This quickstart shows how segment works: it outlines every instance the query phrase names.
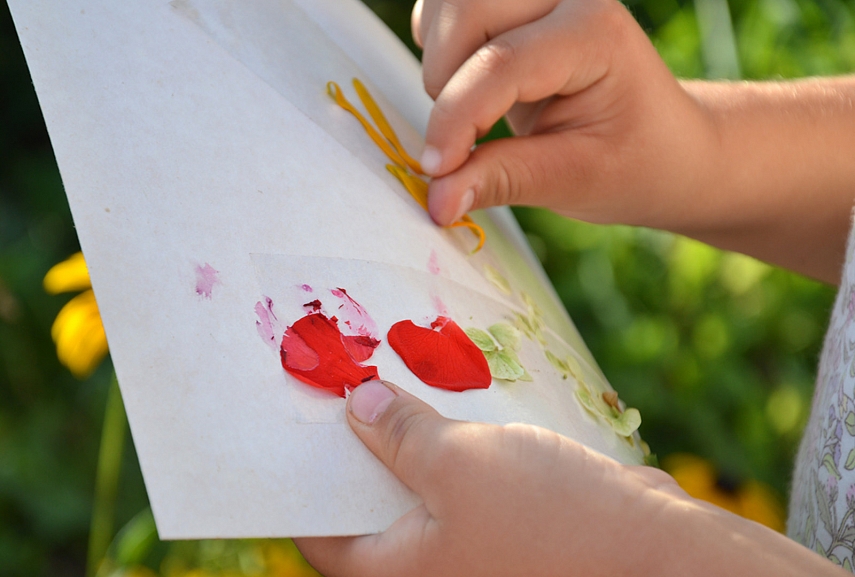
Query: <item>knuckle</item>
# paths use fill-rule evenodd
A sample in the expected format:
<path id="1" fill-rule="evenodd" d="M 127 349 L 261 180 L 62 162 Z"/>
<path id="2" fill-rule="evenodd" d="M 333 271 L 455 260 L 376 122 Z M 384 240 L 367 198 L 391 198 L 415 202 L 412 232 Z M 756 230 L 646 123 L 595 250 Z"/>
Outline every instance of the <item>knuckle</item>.
<path id="1" fill-rule="evenodd" d="M 509 155 L 504 155 L 495 161 L 490 175 L 486 180 L 486 190 L 482 191 L 487 198 L 492 198 L 495 205 L 517 205 L 525 203 L 526 190 L 538 184 L 542 179 L 538 177 L 536 168 L 524 160 L 515 158 Z"/>
<path id="2" fill-rule="evenodd" d="M 523 471 L 536 469 L 541 471 L 545 479 L 560 468 L 568 450 L 575 450 L 571 445 L 569 448 L 564 438 L 552 431 L 531 425 L 523 424 L 511 424 L 503 426 L 503 449 L 509 455 L 514 455 L 513 465 Z"/>
<path id="3" fill-rule="evenodd" d="M 421 412 L 408 410 L 400 410 L 392 412 L 386 425 L 387 434 L 384 440 L 383 451 L 387 458 L 387 464 L 394 470 L 407 466 L 409 460 L 417 450 L 418 442 L 417 433 L 419 426 L 425 418 L 425 414 Z"/>
<path id="4" fill-rule="evenodd" d="M 492 40 L 483 45 L 474 55 L 477 67 L 488 74 L 499 76 L 504 74 L 511 69 L 517 58 L 517 47 L 506 39 L 500 37 Z"/>
<path id="5" fill-rule="evenodd" d="M 635 23 L 634 19 L 627 9 L 621 4 L 616 2 L 609 2 L 603 5 L 599 11 L 599 27 L 603 34 L 610 38 L 610 44 L 613 46 L 623 46 L 632 29 L 631 24 Z"/>

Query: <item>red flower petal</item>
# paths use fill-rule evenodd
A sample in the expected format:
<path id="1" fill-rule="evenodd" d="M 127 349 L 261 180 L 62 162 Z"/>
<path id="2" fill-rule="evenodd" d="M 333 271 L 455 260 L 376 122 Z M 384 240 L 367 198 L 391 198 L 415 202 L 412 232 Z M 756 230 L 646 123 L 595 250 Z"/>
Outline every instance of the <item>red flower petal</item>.
<path id="1" fill-rule="evenodd" d="M 357 363 L 348 351 L 336 323 L 320 313 L 313 313 L 300 319 L 287 329 L 281 344 L 281 359 L 283 368 L 291 375 L 312 386 L 327 390 L 344 398 L 346 390 L 351 390 L 366 381 L 379 378 L 376 366 L 364 366 Z"/>
<path id="2" fill-rule="evenodd" d="M 342 340 L 345 348 L 353 359 L 354 361 L 363 362 L 372 356 L 374 351 L 380 343 L 380 341 L 369 336 L 342 336 Z"/>
<path id="3" fill-rule="evenodd" d="M 408 367 L 417 377 L 428 385 L 449 390 L 460 391 L 476 388 L 486 389 L 491 385 L 492 379 L 487 361 L 483 353 L 454 321 L 446 317 L 437 317 L 430 328 L 420 327 L 409 320 L 400 321 L 392 326 L 387 335 L 388 342 Z"/>

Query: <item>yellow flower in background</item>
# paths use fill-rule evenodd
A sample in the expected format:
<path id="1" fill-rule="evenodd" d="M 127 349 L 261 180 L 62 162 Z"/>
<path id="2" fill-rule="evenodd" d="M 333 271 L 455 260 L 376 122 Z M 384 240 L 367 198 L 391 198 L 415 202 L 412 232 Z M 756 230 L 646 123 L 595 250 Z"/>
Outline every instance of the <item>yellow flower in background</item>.
<path id="1" fill-rule="evenodd" d="M 78 252 L 50 269 L 44 279 L 44 289 L 51 294 L 75 291 L 84 291 L 72 299 L 61 309 L 52 326 L 51 335 L 56 344 L 58 359 L 78 378 L 83 379 L 89 376 L 101 362 L 109 350 L 102 322 L 92 289 L 87 267 L 82 253 Z"/>
<path id="2" fill-rule="evenodd" d="M 686 454 L 675 454 L 663 459 L 663 467 L 690 496 L 713 504 L 731 512 L 780 532 L 785 531 L 784 508 L 770 487 L 757 481 L 748 481 L 740 483 L 731 483 L 722 478 L 711 464 L 697 456 Z"/>

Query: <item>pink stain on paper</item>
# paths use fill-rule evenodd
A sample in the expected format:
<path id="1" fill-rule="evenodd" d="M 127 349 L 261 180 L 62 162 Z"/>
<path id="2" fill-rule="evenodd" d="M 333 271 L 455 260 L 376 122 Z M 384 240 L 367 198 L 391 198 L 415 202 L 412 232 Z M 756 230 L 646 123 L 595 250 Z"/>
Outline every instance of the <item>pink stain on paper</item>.
<path id="1" fill-rule="evenodd" d="M 344 327 L 342 329 L 343 341 L 348 351 L 355 360 L 362 361 L 370 357 L 374 349 L 380 344 L 377 327 L 375 322 L 360 304 L 347 294 L 346 290 L 339 287 L 329 292 L 340 301 L 336 317 Z"/>
<path id="2" fill-rule="evenodd" d="M 219 276 L 219 272 L 206 262 L 204 265 L 197 265 L 195 270 L 196 276 L 196 283 L 195 290 L 197 295 L 210 300 L 212 297 L 214 285 L 220 284 Z"/>
<path id="3" fill-rule="evenodd" d="M 273 310 L 273 300 L 265 296 L 263 301 L 256 303 L 255 310 L 257 317 L 256 326 L 258 333 L 267 345 L 271 347 L 274 351 L 278 351 L 282 337 L 285 332 L 285 327 L 279 320 Z"/>
<path id="4" fill-rule="evenodd" d="M 435 250 L 431 250 L 431 252 L 428 261 L 428 271 L 433 275 L 438 275 L 442 272 L 439 264 L 439 260 Z"/>

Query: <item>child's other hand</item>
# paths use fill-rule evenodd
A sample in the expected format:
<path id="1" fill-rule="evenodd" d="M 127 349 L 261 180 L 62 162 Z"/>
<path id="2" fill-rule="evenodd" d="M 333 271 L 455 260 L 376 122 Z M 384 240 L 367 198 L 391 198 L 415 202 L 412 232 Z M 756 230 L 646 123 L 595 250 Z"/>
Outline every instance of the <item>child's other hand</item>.
<path id="1" fill-rule="evenodd" d="M 432 177 L 429 200 L 431 216 L 440 224 L 449 224 L 469 209 L 504 204 L 544 205 L 562 214 L 594 222 L 619 222 L 678 229 L 688 199 L 709 177 L 716 140 L 714 124 L 701 106 L 677 83 L 629 12 L 616 0 L 419 0 L 413 12 L 414 36 L 423 47 L 425 89 L 437 101 L 428 126 L 423 166 Z M 477 137 L 484 135 L 504 114 L 519 137 L 486 143 L 470 153 Z"/>

